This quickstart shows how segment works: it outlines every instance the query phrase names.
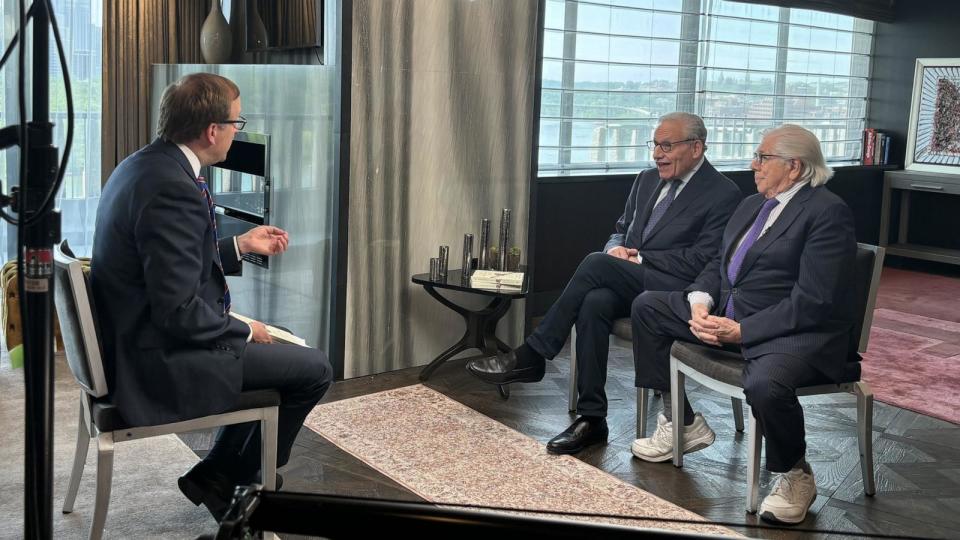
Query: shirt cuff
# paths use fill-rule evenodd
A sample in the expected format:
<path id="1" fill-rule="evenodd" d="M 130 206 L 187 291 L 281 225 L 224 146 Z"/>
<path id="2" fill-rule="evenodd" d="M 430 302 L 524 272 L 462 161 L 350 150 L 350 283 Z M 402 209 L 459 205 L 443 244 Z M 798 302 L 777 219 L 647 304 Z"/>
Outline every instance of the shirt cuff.
<path id="1" fill-rule="evenodd" d="M 233 236 L 233 244 L 235 249 L 236 257 L 238 261 L 241 259 L 241 254 L 238 243 L 237 236 Z"/>
<path id="2" fill-rule="evenodd" d="M 643 259 L 641 255 L 640 256 L 638 252 L 637 257 L 637 264 L 642 264 Z"/>
<path id="3" fill-rule="evenodd" d="M 687 299 L 692 309 L 693 305 L 698 304 L 703 304 L 707 305 L 708 310 L 712 310 L 714 303 L 712 296 L 708 293 L 701 291 L 693 291 L 688 294 Z"/>
<path id="4" fill-rule="evenodd" d="M 249 343 L 252 341 L 254 331 L 252 325 L 247 324 L 249 325 L 250 331 L 246 339 L 246 342 Z"/>

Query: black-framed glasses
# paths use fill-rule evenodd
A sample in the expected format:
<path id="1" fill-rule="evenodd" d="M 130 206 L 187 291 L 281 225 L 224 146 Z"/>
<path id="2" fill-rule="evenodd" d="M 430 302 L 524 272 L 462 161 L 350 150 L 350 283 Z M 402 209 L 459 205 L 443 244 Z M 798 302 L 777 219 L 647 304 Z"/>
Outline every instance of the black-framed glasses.
<path id="1" fill-rule="evenodd" d="M 789 157 L 780 155 L 772 154 L 765 154 L 754 151 L 752 159 L 760 165 L 763 165 L 765 161 L 769 160 L 770 158 L 774 158 L 786 160 L 790 160 L 795 159 Z"/>
<path id="2" fill-rule="evenodd" d="M 245 127 L 247 120 L 241 115 L 239 115 L 239 119 L 235 120 L 223 120 L 216 123 L 223 124 L 233 124 L 238 131 L 242 131 Z"/>
<path id="3" fill-rule="evenodd" d="M 647 141 L 647 145 L 650 150 L 655 150 L 656 147 L 659 146 L 663 152 L 670 152 L 676 144 L 677 145 L 683 143 L 698 141 L 700 139 L 693 138 L 683 140 L 674 142 L 667 142 Z"/>

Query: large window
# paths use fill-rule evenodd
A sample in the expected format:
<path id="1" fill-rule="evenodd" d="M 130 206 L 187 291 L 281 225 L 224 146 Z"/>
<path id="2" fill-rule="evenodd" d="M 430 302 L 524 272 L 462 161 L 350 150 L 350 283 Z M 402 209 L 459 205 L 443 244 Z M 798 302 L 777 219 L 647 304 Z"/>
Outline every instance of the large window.
<path id="1" fill-rule="evenodd" d="M 859 160 L 866 107 L 873 23 L 842 15 L 716 0 L 547 0 L 545 20 L 539 160 L 541 174 L 566 171 L 633 170 L 647 166 L 652 156 L 646 145 L 659 116 L 676 110 L 701 114 L 708 129 L 708 155 L 713 163 L 746 164 L 765 130 L 785 122 L 803 125 L 819 136 L 828 161 Z"/>
<path id="2" fill-rule="evenodd" d="M 92 246 L 93 230 L 101 183 L 101 146 L 102 0 L 57 0 L 53 5 L 68 64 L 71 80 L 75 114 L 73 146 L 57 202 L 62 214 L 62 235 L 79 255 L 88 255 Z M 49 120 L 54 123 L 54 143 L 63 154 L 66 132 L 66 100 L 61 68 L 51 32 L 49 73 L 51 99 Z M 18 122 L 17 93 L 17 55 L 15 51 L 4 67 L 0 81 L 2 104 L 0 108 L 0 126 Z M 6 47 L 19 25 L 18 0 L 1 0 L 4 24 L 0 29 L 0 40 Z M 0 152 L 0 167 L 3 171 L 5 192 L 18 181 L 18 153 L 16 149 Z M 3 246 L 2 261 L 16 258 L 16 230 L 4 223 L 0 227 L 0 242 Z M 32 74 L 32 39 L 28 28 L 27 39 L 27 71 Z M 32 89 L 28 84 L 28 97 Z M 28 116 L 32 110 L 28 104 Z"/>

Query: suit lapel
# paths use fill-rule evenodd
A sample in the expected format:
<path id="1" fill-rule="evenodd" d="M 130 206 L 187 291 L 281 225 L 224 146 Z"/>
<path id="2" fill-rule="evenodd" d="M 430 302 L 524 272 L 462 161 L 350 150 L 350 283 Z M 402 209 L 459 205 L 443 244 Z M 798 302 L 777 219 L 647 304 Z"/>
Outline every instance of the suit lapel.
<path id="1" fill-rule="evenodd" d="M 737 247 L 738 241 L 746 232 L 755 219 L 764 200 L 762 196 L 758 197 L 755 197 L 744 202 L 744 208 L 742 212 L 738 212 L 733 215 L 728 223 L 725 232 L 725 244 L 723 247 L 723 252 L 721 269 L 724 280 L 726 280 L 728 273 L 727 271 L 728 263 Z"/>
<path id="2" fill-rule="evenodd" d="M 709 180 L 705 179 L 707 167 L 711 167 L 705 159 L 703 164 L 687 183 L 687 184 L 667 209 L 665 213 L 644 240 L 644 244 L 648 239 L 653 237 L 668 224 L 679 215 L 696 199 L 707 190 Z M 661 180 L 657 190 L 654 193 L 648 206 L 647 217 L 651 213 L 656 199 L 663 187 L 664 182 Z M 646 226 L 646 218 L 643 225 Z"/>
<path id="3" fill-rule="evenodd" d="M 656 201 L 657 197 L 663 186 L 664 182 L 658 179 L 654 189 L 648 194 L 647 194 L 641 211 L 633 225 L 635 227 L 640 227 L 637 229 L 642 241 L 642 232 L 645 227 Z M 639 191 L 637 203 L 639 208 L 639 204 L 644 195 Z M 653 174 L 657 174 L 655 170 Z"/>
<path id="4" fill-rule="evenodd" d="M 797 218 L 805 209 L 805 203 L 812 193 L 812 189 L 808 183 L 796 193 L 783 210 L 771 228 L 758 239 L 745 255 L 744 261 L 737 275 L 737 282 L 748 272 L 750 268 L 764 251 L 779 237 L 789 229 Z"/>

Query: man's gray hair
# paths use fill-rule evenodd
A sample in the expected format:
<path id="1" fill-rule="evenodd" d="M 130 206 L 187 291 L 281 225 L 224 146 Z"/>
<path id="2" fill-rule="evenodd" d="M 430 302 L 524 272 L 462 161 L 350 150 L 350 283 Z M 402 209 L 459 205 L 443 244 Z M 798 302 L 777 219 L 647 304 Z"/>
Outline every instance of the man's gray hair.
<path id="1" fill-rule="evenodd" d="M 772 153 L 785 157 L 799 160 L 802 164 L 801 181 L 809 181 L 812 187 L 823 185 L 833 176 L 834 172 L 825 162 L 821 149 L 821 144 L 816 135 L 801 126 L 793 124 L 785 124 L 765 132 L 764 137 L 773 137 L 773 144 Z"/>
<path id="2" fill-rule="evenodd" d="M 706 142 L 707 136 L 707 130 L 702 118 L 695 114 L 683 112 L 671 112 L 660 117 L 657 124 L 661 124 L 667 121 L 673 121 L 682 123 L 684 127 L 685 137 L 691 139 L 695 139 Z"/>

